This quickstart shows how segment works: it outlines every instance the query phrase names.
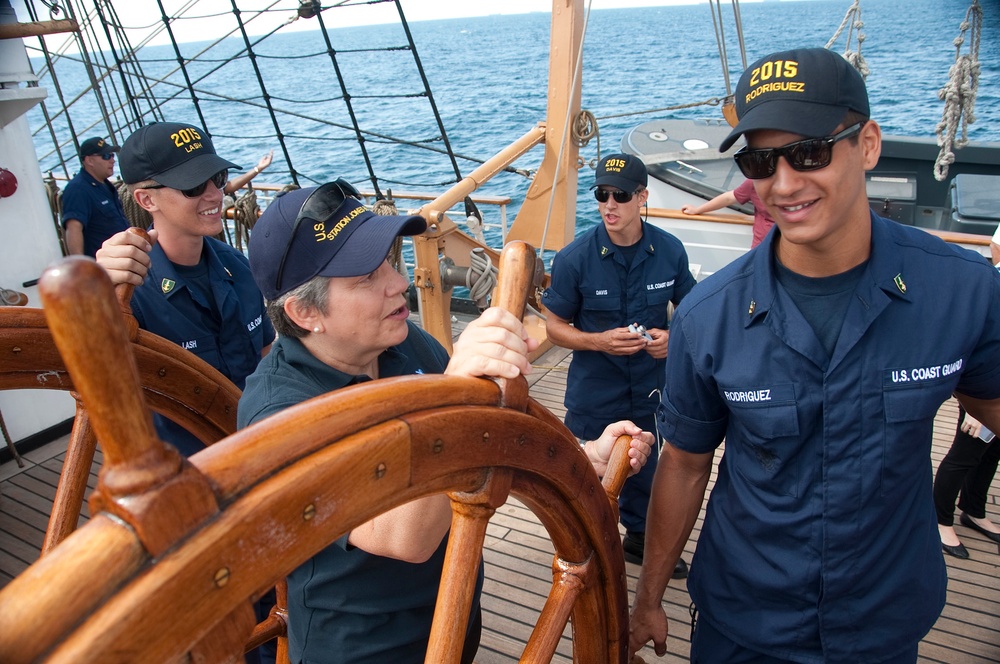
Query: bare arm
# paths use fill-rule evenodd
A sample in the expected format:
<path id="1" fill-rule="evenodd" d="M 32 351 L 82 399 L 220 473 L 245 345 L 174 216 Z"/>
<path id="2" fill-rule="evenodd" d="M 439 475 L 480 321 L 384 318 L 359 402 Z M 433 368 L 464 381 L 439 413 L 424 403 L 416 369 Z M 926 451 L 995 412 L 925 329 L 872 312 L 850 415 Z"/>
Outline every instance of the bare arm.
<path id="1" fill-rule="evenodd" d="M 693 454 L 678 450 L 668 443 L 664 445 L 653 482 L 647 518 L 647 526 L 643 564 L 638 581 L 630 623 L 630 656 L 652 639 L 657 656 L 665 655 L 668 627 L 666 615 L 662 608 L 662 598 L 675 565 L 692 530 L 703 501 L 713 461 L 713 453 Z"/>
<path id="2" fill-rule="evenodd" d="M 449 499 L 444 495 L 434 495 L 405 504 L 383 514 L 353 530 L 349 536 L 349 543 L 373 554 L 416 563 L 425 561 L 434 553 L 450 526 L 452 513 Z M 468 326 L 456 342 L 453 355 L 445 371 L 448 375 L 505 377 L 510 378 L 531 372 L 527 353 L 538 346 L 537 340 L 531 339 L 519 320 L 509 312 L 496 308 L 490 308 Z M 640 457 L 641 446 L 633 459 Z"/>
<path id="3" fill-rule="evenodd" d="M 82 222 L 74 219 L 66 220 L 64 235 L 68 254 L 84 254 L 84 244 L 83 227 Z"/>
<path id="4" fill-rule="evenodd" d="M 628 331 L 627 327 L 614 328 L 601 332 L 586 332 L 578 329 L 549 311 L 546 321 L 546 330 L 548 338 L 554 343 L 564 348 L 575 350 L 589 350 L 603 352 L 615 355 L 630 355 L 646 348 L 648 342 L 638 334 Z"/>
<path id="5" fill-rule="evenodd" d="M 697 206 L 685 205 L 681 207 L 681 211 L 686 214 L 697 215 L 705 214 L 709 212 L 733 205 L 737 203 L 735 195 L 733 191 L 727 191 L 704 203 Z"/>
<path id="6" fill-rule="evenodd" d="M 352 530 L 348 538 L 350 544 L 372 554 L 401 560 L 412 563 L 426 562 L 436 550 L 450 527 L 451 509 L 449 498 L 442 493 L 407 503 L 382 514 Z"/>
<path id="7" fill-rule="evenodd" d="M 990 242 L 990 248 L 991 256 L 993 265 L 997 266 L 1000 265 L 1000 245 L 995 242 Z"/>
<path id="8" fill-rule="evenodd" d="M 254 168 L 246 173 L 234 177 L 225 184 L 224 189 L 224 194 L 231 194 L 243 187 L 270 165 L 273 157 L 273 149 L 270 152 L 262 157 Z"/>

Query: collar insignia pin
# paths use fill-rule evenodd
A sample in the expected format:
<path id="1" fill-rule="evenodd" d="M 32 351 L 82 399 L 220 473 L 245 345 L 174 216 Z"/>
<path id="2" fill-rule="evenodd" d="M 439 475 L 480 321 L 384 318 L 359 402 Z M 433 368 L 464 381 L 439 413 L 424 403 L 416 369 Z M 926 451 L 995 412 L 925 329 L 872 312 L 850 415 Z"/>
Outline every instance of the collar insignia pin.
<path id="1" fill-rule="evenodd" d="M 749 306 L 748 313 L 748 315 L 752 315 L 754 313 L 756 304 L 754 300 L 752 300 Z"/>
<path id="2" fill-rule="evenodd" d="M 896 286 L 901 293 L 906 293 L 906 286 L 901 276 L 901 274 L 897 274 L 894 278 L 894 282 Z"/>
<path id="3" fill-rule="evenodd" d="M 171 279 L 165 278 L 161 281 L 161 289 L 164 294 L 168 293 L 173 289 L 175 285 L 175 281 Z"/>
<path id="4" fill-rule="evenodd" d="M 607 255 L 607 254 L 609 250 L 607 247 L 603 246 L 602 245 L 600 253 L 602 257 L 603 256 Z"/>
<path id="5" fill-rule="evenodd" d="M 229 269 L 225 267 L 224 268 L 224 269 L 226 273 L 229 277 L 231 277 L 233 276 Z"/>

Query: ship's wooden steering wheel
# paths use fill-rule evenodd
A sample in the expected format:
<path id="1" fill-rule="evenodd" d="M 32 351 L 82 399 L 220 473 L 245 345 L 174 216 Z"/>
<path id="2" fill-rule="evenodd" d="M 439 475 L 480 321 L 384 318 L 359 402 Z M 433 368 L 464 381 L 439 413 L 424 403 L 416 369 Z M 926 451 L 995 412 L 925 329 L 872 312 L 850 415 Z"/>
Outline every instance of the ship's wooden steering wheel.
<path id="1" fill-rule="evenodd" d="M 43 555 L 76 528 L 97 441 L 90 424 L 86 407 L 75 390 L 73 381 L 47 327 L 44 310 L 37 308 L 14 308 L 2 307 L 0 313 L 0 390 L 29 389 L 46 389 L 70 391 L 76 400 L 76 414 L 63 468 L 42 550 Z M 191 432 L 208 446 L 236 431 L 236 410 L 241 391 L 216 369 L 191 353 L 157 335 L 138 329 L 133 318 L 128 333 L 139 372 L 142 393 L 151 409 L 170 418 Z M 131 288 L 119 286 L 117 296 L 127 309 Z M 85 339 L 97 340 L 91 331 L 85 331 Z"/>
<path id="2" fill-rule="evenodd" d="M 0 649 L 6 661 L 173 661 L 188 654 L 198 661 L 238 661 L 254 623 L 251 601 L 283 576 L 343 534 L 380 513 L 413 499 L 444 491 L 451 497 L 454 515 L 426 662 L 458 662 L 489 517 L 513 494 L 533 510 L 550 534 L 555 548 L 553 587 L 520 661 L 549 661 L 571 615 L 576 662 L 625 662 L 627 646 L 626 578 L 617 527 L 616 495 L 628 471 L 626 438 L 617 443 L 603 486 L 572 434 L 552 415 L 528 397 L 525 379 L 498 382 L 445 376 L 412 376 L 375 381 L 309 400 L 228 437 L 186 460 L 157 440 L 143 402 L 133 355 L 120 353 L 128 341 L 105 274 L 90 261 L 71 258 L 46 274 L 40 285 L 52 333 L 104 447 L 105 460 L 88 523 L 0 591 Z M 498 304 L 520 314 L 534 267 L 534 250 L 516 242 L 502 255 Z M 80 331 L 109 341 L 93 346 Z"/>

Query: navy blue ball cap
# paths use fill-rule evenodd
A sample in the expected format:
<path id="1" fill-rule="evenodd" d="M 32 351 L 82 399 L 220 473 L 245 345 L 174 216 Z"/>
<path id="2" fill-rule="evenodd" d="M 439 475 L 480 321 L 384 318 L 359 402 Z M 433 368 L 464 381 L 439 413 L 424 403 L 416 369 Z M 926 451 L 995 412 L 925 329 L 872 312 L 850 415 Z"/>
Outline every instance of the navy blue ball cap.
<path id="1" fill-rule="evenodd" d="M 371 273 L 385 260 L 396 237 L 420 234 L 426 230 L 426 221 L 419 215 L 402 215 L 384 216 L 372 214 L 357 198 L 347 197 L 324 219 L 302 218 L 296 229 L 295 221 L 307 200 L 316 190 L 334 183 L 322 186 L 295 190 L 276 197 L 267 207 L 254 226 L 248 245 L 249 262 L 254 279 L 266 300 L 274 300 L 317 276 L 334 277 L 353 277 Z M 284 264 L 280 285 L 276 282 L 283 258 Z"/>
<path id="2" fill-rule="evenodd" d="M 730 148 L 740 136 L 755 130 L 779 130 L 810 138 L 824 137 L 832 134 L 850 110 L 856 112 L 867 118 L 871 116 L 867 90 L 863 77 L 842 55 L 824 48 L 809 48 L 779 52 L 760 59 L 754 63 L 742 74 L 735 92 L 736 111 L 739 122 L 719 147 L 723 153 Z"/>
<path id="3" fill-rule="evenodd" d="M 91 137 L 82 142 L 79 149 L 79 157 L 82 159 L 88 156 L 108 153 L 119 152 L 121 148 L 112 144 L 111 142 L 106 140 L 102 137 Z"/>
<path id="4" fill-rule="evenodd" d="M 601 185 L 612 186 L 622 191 L 633 193 L 640 187 L 646 187 L 648 182 L 648 173 L 645 165 L 638 157 L 628 154 L 611 154 L 601 160 L 597 167 L 595 175 L 595 182 L 591 189 Z"/>
<path id="5" fill-rule="evenodd" d="M 196 125 L 170 122 L 160 122 L 146 125 L 133 132 L 123 143 L 119 159 L 119 168 L 124 183 L 131 184 L 151 180 L 167 187 L 181 190 L 194 188 L 204 183 L 221 171 L 241 167 L 218 156 L 208 133 Z"/>

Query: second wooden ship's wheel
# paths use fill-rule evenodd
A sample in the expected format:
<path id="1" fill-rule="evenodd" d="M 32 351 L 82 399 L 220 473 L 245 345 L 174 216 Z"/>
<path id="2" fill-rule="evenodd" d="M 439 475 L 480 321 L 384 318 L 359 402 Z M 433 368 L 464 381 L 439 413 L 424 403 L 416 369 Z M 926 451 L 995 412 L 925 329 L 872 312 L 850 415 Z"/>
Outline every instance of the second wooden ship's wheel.
<path id="1" fill-rule="evenodd" d="M 443 376 L 413 376 L 374 381 L 310 400 L 228 437 L 187 460 L 156 439 L 139 385 L 134 357 L 120 352 L 128 340 L 105 274 L 92 261 L 68 260 L 46 274 L 41 285 L 50 327 L 104 448 L 105 463 L 91 505 L 92 519 L 0 591 L 0 651 L 9 662 L 148 661 L 238 661 L 255 622 L 251 602 L 282 577 L 349 530 L 396 506 L 433 493 L 447 492 L 453 503 L 453 520 L 426 662 L 459 662 L 489 517 L 512 495 L 527 505 L 547 528 L 555 548 L 552 589 L 520 661 L 549 662 L 571 617 L 575 661 L 591 663 L 624 662 L 627 648 L 627 604 L 624 562 L 618 534 L 616 496 L 628 470 L 627 443 L 619 440 L 603 485 L 574 437 L 553 415 L 529 398 L 524 378 L 499 382 Z M 534 251 L 516 242 L 502 257 L 497 303 L 520 314 L 534 266 Z M 85 341 L 80 328 L 110 340 L 96 346 Z"/>

